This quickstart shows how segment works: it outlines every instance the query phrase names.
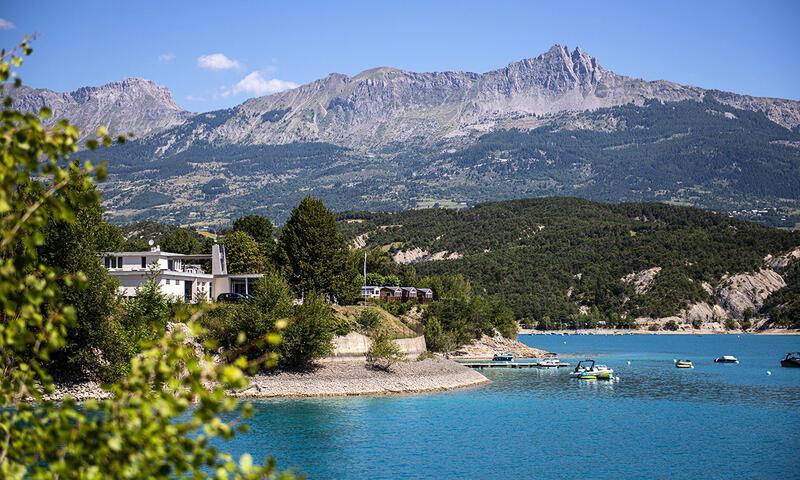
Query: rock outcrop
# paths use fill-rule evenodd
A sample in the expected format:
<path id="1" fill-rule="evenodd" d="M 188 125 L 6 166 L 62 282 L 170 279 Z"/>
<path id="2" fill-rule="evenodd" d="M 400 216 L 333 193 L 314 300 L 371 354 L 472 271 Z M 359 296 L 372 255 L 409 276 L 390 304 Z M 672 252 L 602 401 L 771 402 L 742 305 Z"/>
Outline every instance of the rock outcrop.
<path id="1" fill-rule="evenodd" d="M 723 279 L 715 290 L 715 297 L 728 314 L 736 318 L 742 318 L 747 309 L 754 313 L 758 312 L 767 297 L 774 292 L 786 286 L 785 280 L 776 271 L 769 269 L 762 269 L 757 272 L 734 275 Z"/>
<path id="2" fill-rule="evenodd" d="M 449 354 L 454 357 L 477 358 L 491 358 L 494 354 L 509 353 L 513 353 L 516 358 L 539 358 L 549 355 L 549 352 L 543 350 L 530 347 L 515 339 L 509 339 L 504 337 L 499 334 L 493 336 L 483 335 L 482 337 L 471 344 L 462 346 Z"/>
<path id="3" fill-rule="evenodd" d="M 633 286 L 636 294 L 641 295 L 645 294 L 649 289 L 658 273 L 663 269 L 660 267 L 653 267 L 651 268 L 628 274 L 620 279 L 623 283 Z"/>

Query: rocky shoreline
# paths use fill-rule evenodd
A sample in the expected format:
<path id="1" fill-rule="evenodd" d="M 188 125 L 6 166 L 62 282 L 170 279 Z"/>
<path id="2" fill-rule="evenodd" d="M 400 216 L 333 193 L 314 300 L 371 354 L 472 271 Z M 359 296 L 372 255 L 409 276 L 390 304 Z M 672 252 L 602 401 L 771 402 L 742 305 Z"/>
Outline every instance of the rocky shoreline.
<path id="1" fill-rule="evenodd" d="M 447 359 L 435 357 L 423 360 L 402 362 L 392 365 L 391 370 L 387 371 L 372 368 L 361 362 L 335 363 L 325 364 L 310 372 L 279 372 L 251 377 L 250 386 L 243 390 L 232 393 L 233 397 L 248 398 L 313 397 L 404 394 L 443 391 L 480 385 L 489 382 L 484 376 L 474 370 Z"/>
<path id="2" fill-rule="evenodd" d="M 766 335 L 800 335 L 800 330 L 786 329 L 771 329 L 756 331 L 746 331 L 739 329 L 730 330 L 708 329 L 691 329 L 671 331 L 669 330 L 662 330 L 652 331 L 645 329 L 630 330 L 622 329 L 600 329 L 558 330 L 547 330 L 547 331 L 528 329 L 520 329 L 519 335 L 624 335 L 628 334 L 639 335 L 718 335 L 735 334 L 739 335 L 743 334 Z"/>
<path id="3" fill-rule="evenodd" d="M 245 389 L 228 393 L 233 397 L 247 399 L 347 396 L 367 395 L 372 396 L 396 394 L 405 394 L 444 391 L 481 385 L 489 382 L 481 373 L 447 359 L 435 357 L 417 361 L 413 360 L 394 364 L 389 371 L 371 368 L 363 362 L 346 362 L 321 364 L 316 368 L 307 372 L 279 372 L 250 376 L 250 385 Z M 57 384 L 55 391 L 48 399 L 58 401 L 69 396 L 77 401 L 110 398 L 110 393 L 102 389 L 98 382 L 84 382 L 86 383 Z"/>

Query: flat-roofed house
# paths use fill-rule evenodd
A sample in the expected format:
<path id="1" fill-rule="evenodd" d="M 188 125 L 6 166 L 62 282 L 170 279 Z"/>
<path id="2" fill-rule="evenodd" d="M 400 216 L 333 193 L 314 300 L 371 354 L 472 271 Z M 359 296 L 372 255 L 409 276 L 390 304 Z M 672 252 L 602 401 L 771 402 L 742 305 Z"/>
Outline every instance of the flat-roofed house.
<path id="1" fill-rule="evenodd" d="M 200 301 L 212 301 L 221 294 L 230 292 L 246 294 L 250 294 L 255 283 L 262 275 L 258 274 L 228 274 L 224 247 L 214 244 L 210 254 L 187 255 L 162 251 L 157 245 L 149 251 L 131 252 L 107 252 L 102 255 L 102 260 L 110 275 L 119 281 L 119 293 L 124 297 L 135 297 L 137 288 L 151 278 L 158 284 L 162 292 L 173 299 L 193 303 Z M 200 263 L 210 261 L 212 272 L 206 272 Z"/>
<path id="2" fill-rule="evenodd" d="M 380 298 L 380 292 L 382 287 L 378 286 L 362 286 L 360 294 L 363 297 L 373 298 L 375 299 Z"/>

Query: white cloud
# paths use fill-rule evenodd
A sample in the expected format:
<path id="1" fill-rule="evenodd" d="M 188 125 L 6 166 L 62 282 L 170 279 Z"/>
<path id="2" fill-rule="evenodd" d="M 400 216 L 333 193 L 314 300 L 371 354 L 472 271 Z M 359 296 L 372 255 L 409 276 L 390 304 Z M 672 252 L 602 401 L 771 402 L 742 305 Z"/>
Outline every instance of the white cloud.
<path id="1" fill-rule="evenodd" d="M 158 56 L 158 60 L 164 62 L 170 62 L 176 58 L 175 54 L 171 52 L 166 52 L 164 53 L 163 53 Z"/>
<path id="2" fill-rule="evenodd" d="M 244 93 L 252 94 L 258 96 L 268 95 L 295 88 L 299 85 L 297 83 L 278 79 L 265 79 L 259 71 L 253 71 L 241 80 L 230 90 L 223 91 L 223 96 L 227 96 L 231 94 L 236 95 Z"/>
<path id="3" fill-rule="evenodd" d="M 237 61 L 229 58 L 225 55 L 221 53 L 215 53 L 198 57 L 197 62 L 198 66 L 205 69 L 214 70 L 224 70 L 237 69 L 241 68 L 241 64 Z"/>
<path id="4" fill-rule="evenodd" d="M 10 30 L 15 28 L 16 27 L 14 23 L 10 21 L 3 18 L 0 18 L 0 29 L 3 30 Z"/>

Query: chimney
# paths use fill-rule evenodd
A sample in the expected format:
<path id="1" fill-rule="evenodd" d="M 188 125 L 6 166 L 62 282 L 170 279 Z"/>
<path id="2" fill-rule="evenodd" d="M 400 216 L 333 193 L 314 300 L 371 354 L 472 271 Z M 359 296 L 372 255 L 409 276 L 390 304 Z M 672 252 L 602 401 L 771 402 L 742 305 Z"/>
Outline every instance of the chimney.
<path id="1" fill-rule="evenodd" d="M 227 269 L 225 252 L 224 247 L 219 245 L 215 243 L 212 247 L 212 257 L 211 261 L 212 265 L 212 275 L 227 275 Z"/>

